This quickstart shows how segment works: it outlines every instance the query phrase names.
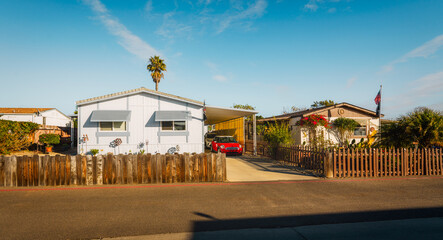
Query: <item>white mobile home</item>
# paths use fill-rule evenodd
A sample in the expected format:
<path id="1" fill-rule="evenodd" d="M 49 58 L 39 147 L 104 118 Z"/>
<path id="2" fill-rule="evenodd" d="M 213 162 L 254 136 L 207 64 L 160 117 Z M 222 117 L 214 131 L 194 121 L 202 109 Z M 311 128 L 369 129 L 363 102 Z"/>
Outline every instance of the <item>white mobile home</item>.
<path id="1" fill-rule="evenodd" d="M 5 120 L 24 122 L 31 122 L 36 123 L 41 125 L 45 125 L 63 127 L 71 127 L 71 118 L 67 116 L 55 108 L 0 108 L 0 119 Z"/>
<path id="2" fill-rule="evenodd" d="M 78 146 L 78 153 L 87 153 L 92 149 L 97 149 L 104 154 L 109 152 L 116 153 L 136 153 L 140 152 L 159 153 L 165 153 L 173 147 L 179 152 L 203 152 L 203 131 L 204 126 L 203 111 L 203 102 L 193 100 L 143 88 L 136 89 L 84 100 L 76 102 L 78 109 L 78 135 L 80 139 Z"/>

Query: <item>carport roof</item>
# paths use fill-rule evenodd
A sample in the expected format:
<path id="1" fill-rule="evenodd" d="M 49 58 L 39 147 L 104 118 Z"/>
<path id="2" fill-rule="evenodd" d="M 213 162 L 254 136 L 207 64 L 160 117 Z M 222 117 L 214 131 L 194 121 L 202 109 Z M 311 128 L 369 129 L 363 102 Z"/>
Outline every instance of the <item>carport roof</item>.
<path id="1" fill-rule="evenodd" d="M 240 109 L 228 108 L 212 106 L 206 106 L 206 113 L 207 119 L 205 122 L 206 125 L 214 124 L 234 119 L 248 116 L 259 113 L 256 111 Z"/>

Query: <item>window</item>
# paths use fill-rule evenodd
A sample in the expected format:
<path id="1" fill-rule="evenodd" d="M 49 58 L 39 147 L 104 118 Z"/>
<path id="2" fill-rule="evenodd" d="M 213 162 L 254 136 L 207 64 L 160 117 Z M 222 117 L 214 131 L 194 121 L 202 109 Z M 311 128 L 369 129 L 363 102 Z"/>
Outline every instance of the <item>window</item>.
<path id="1" fill-rule="evenodd" d="M 126 131 L 126 122 L 100 122 L 99 125 L 100 131 L 112 131 L 119 132 Z"/>
<path id="2" fill-rule="evenodd" d="M 354 136 L 364 136 L 368 135 L 366 133 L 366 126 L 362 125 L 363 126 L 356 127 L 354 130 Z"/>
<path id="3" fill-rule="evenodd" d="M 185 131 L 186 129 L 186 122 L 184 121 L 162 121 L 161 124 L 161 130 L 164 131 Z"/>

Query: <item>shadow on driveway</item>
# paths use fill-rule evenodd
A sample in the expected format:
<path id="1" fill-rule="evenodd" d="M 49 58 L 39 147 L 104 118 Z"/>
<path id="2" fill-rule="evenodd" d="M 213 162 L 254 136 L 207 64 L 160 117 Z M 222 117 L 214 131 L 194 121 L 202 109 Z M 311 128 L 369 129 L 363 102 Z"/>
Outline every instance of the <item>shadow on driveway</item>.
<path id="1" fill-rule="evenodd" d="M 276 161 L 272 159 L 264 157 L 258 156 L 244 155 L 242 156 L 227 156 L 227 177 L 228 181 L 233 182 L 256 181 L 271 181 L 294 180 L 311 180 L 318 178 L 312 174 L 306 171 L 299 170 L 284 166 L 280 164 Z"/>

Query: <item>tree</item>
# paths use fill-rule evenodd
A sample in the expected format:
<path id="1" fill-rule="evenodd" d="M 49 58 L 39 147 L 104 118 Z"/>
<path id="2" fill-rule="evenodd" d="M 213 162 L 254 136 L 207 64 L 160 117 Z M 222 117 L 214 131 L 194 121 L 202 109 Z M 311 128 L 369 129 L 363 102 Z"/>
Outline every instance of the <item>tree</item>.
<path id="1" fill-rule="evenodd" d="M 156 85 L 155 89 L 158 91 L 158 85 L 162 77 L 163 79 L 164 77 L 163 71 L 166 71 L 166 64 L 165 64 L 163 59 L 162 59 L 158 56 L 153 56 L 155 57 L 150 57 L 149 62 L 151 62 L 147 65 L 147 69 L 150 73 L 151 71 L 151 76 Z"/>
<path id="2" fill-rule="evenodd" d="M 248 104 L 235 104 L 234 103 L 233 108 L 238 109 L 251 110 L 255 110 L 255 107 L 252 106 Z M 249 116 L 247 117 L 246 118 L 247 121 L 252 121 L 252 116 Z M 261 115 L 257 115 L 256 117 L 257 121 L 258 119 L 262 119 L 263 117 Z"/>
<path id="3" fill-rule="evenodd" d="M 321 101 L 314 101 L 314 102 L 311 106 L 312 108 L 316 108 L 328 106 L 335 105 L 336 103 L 332 100 L 325 100 Z"/>
<path id="4" fill-rule="evenodd" d="M 413 141 L 411 137 L 406 134 L 406 126 L 398 121 L 383 123 L 380 130 L 382 138 L 380 138 L 380 134 L 376 135 L 377 139 L 374 146 L 392 148 L 408 148 L 413 145 Z"/>
<path id="5" fill-rule="evenodd" d="M 344 146 L 347 142 L 347 140 L 351 137 L 353 133 L 355 128 L 359 126 L 360 124 L 353 119 L 340 117 L 340 118 L 335 119 L 333 122 L 333 132 L 335 132 L 340 146 Z"/>
<path id="6" fill-rule="evenodd" d="M 414 142 L 418 143 L 418 147 L 426 148 L 435 145 L 440 145 L 443 141 L 443 116 L 441 112 L 435 111 L 428 108 L 420 107 L 422 108 L 417 108 L 412 112 L 398 118 L 397 121 L 391 123 L 383 124 L 381 128 L 381 135 L 378 139 L 377 145 L 384 147 L 394 147 L 398 148 L 407 147 L 412 147 Z"/>
<path id="7" fill-rule="evenodd" d="M 289 110 L 287 110 L 284 106 L 283 109 L 282 114 L 287 114 L 295 112 L 307 110 L 306 109 L 305 107 L 301 107 L 291 106 Z"/>
<path id="8" fill-rule="evenodd" d="M 401 117 L 400 121 L 405 127 L 405 131 L 407 135 L 411 136 L 414 142 L 418 142 L 419 147 L 423 147 L 425 148 L 429 147 L 433 144 L 443 141 L 443 116 L 441 112 L 434 111 L 428 108 L 421 107 L 416 109 L 412 112 L 403 117 Z"/>
<path id="9" fill-rule="evenodd" d="M 242 105 L 244 104 L 235 104 L 234 103 L 233 108 L 240 109 L 251 110 L 255 110 L 255 107 L 252 106 L 248 104 Z"/>

